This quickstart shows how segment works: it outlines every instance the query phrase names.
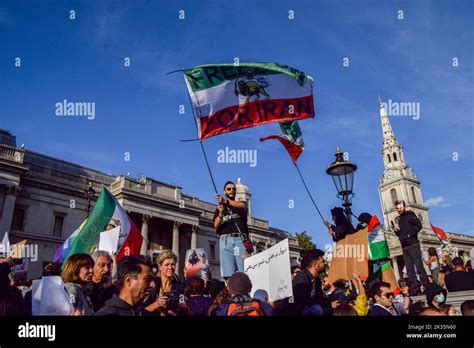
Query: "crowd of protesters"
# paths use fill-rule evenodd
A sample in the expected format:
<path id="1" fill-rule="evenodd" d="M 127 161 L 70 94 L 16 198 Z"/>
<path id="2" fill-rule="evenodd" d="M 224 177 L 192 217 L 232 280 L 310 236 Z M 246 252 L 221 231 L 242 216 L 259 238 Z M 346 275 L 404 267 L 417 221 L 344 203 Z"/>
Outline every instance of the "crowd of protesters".
<path id="1" fill-rule="evenodd" d="M 254 252 L 248 242 L 246 202 L 235 201 L 236 185 L 228 181 L 224 186 L 224 196 L 217 195 L 218 205 L 214 215 L 214 225 L 220 238 L 221 277 L 224 281 L 212 280 L 201 275 L 182 281 L 177 274 L 177 256 L 170 250 L 162 251 L 156 259 L 142 256 L 126 256 L 118 263 L 115 256 L 97 249 L 92 255 L 84 254 L 72 254 L 64 264 L 50 263 L 43 269 L 43 277 L 60 276 L 74 311 L 69 314 L 79 316 L 322 316 L 391 316 L 412 315 L 429 316 L 474 315 L 474 300 L 466 300 L 460 307 L 460 312 L 453 306 L 446 303 L 450 293 L 458 291 L 474 290 L 474 273 L 470 262 L 465 264 L 461 257 L 438 256 L 434 248 L 428 249 L 429 257 L 424 263 L 430 268 L 430 277 L 422 270 L 420 249 L 416 234 L 420 227 L 417 218 L 404 209 L 404 202 L 397 202 L 397 208 L 402 219 L 395 231 L 401 240 L 404 254 L 404 260 L 408 262 L 407 277 L 400 279 L 396 289 L 380 279 L 368 281 L 355 272 L 350 280 L 340 279 L 329 283 L 324 251 L 317 249 L 308 250 L 303 253 L 301 263 L 287 270 L 291 273 L 293 297 L 271 302 L 265 290 L 253 288 L 251 280 L 243 270 L 243 259 Z M 0 315 L 32 315 L 32 297 L 31 282 L 17 285 L 11 276 L 13 261 L 5 258 L 0 264 Z M 331 211 L 335 225 L 325 222 L 335 242 L 367 226 L 371 218 L 371 214 L 363 213 L 359 216 L 359 225 L 354 229 L 344 216 L 342 208 L 336 208 Z M 412 296 L 421 294 L 426 295 L 426 301 L 413 301 Z M 422 272 L 415 273 L 415 267 Z"/>
<path id="2" fill-rule="evenodd" d="M 139 256 L 126 257 L 117 265 L 106 251 L 97 251 L 94 255 L 80 254 L 72 255 L 64 265 L 48 264 L 44 269 L 43 276 L 60 276 L 74 308 L 72 315 L 121 316 L 283 316 L 289 315 L 308 316 L 389 316 L 410 315 L 431 316 L 474 315 L 474 300 L 464 301 L 459 310 L 446 303 L 454 285 L 454 291 L 474 289 L 472 268 L 464 264 L 461 258 L 452 258 L 445 284 L 432 282 L 425 287 L 426 300 L 413 302 L 410 296 L 410 286 L 407 278 L 399 279 L 399 289 L 392 289 L 390 284 L 382 281 L 366 284 L 356 273 L 349 282 L 341 279 L 330 284 L 327 280 L 327 268 L 323 250 L 314 249 L 305 252 L 300 266 L 292 267 L 293 287 L 293 297 L 273 302 L 269 302 L 267 293 L 260 289 L 252 294 L 252 282 L 246 274 L 239 271 L 235 272 L 224 282 L 212 280 L 206 281 L 199 277 L 181 281 L 176 273 L 176 255 L 170 251 L 163 251 L 156 260 Z M 8 262 L 0 263 L 0 315 L 31 315 L 31 291 L 27 285 L 15 286 L 10 276 L 11 266 Z"/>

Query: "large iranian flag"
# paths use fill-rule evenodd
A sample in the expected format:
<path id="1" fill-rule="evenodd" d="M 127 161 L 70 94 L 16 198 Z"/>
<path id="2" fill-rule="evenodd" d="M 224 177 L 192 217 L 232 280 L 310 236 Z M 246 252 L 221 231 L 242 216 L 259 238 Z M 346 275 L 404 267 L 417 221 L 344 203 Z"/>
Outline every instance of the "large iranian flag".
<path id="1" fill-rule="evenodd" d="M 376 215 L 373 215 L 368 226 L 369 250 L 369 260 L 377 260 L 391 257 L 390 256 L 389 249 L 382 226 Z"/>
<path id="2" fill-rule="evenodd" d="M 117 227 L 120 227 L 117 258 L 119 260 L 125 256 L 134 255 L 139 255 L 143 239 L 141 233 L 112 194 L 104 187 L 101 192 L 96 203 L 90 215 L 63 244 L 56 253 L 54 261 L 61 261 L 66 262 L 71 255 L 78 253 L 83 253 L 92 254 L 94 250 L 98 248 L 100 235 L 101 232 Z"/>
<path id="3" fill-rule="evenodd" d="M 216 135 L 272 122 L 287 122 L 314 117 L 315 113 L 313 101 L 313 79 L 303 72 L 285 65 L 273 63 L 241 63 L 237 66 L 233 64 L 224 64 L 202 65 L 184 71 L 185 79 L 192 102 L 197 114 L 199 139 L 203 140 Z"/>

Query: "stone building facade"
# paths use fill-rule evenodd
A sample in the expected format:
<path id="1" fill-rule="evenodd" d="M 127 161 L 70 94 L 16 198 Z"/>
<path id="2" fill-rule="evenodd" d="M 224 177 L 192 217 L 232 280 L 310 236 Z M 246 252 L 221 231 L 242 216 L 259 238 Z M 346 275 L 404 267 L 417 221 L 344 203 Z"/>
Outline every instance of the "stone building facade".
<path id="1" fill-rule="evenodd" d="M 96 193 L 91 202 L 92 208 L 103 186 L 107 187 L 125 209 L 144 237 L 141 253 L 149 255 L 169 248 L 179 255 L 178 271 L 181 276 L 186 250 L 190 248 L 204 248 L 208 254 L 213 279 L 220 279 L 218 235 L 217 237 L 212 220 L 216 205 L 182 192 L 182 187 L 145 177 L 137 179 L 126 176 L 118 176 L 106 174 L 99 171 L 18 147 L 16 143 L 16 137 L 7 131 L 0 129 L 0 240 L 7 231 L 12 244 L 27 238 L 27 244 L 38 246 L 39 259 L 35 262 L 30 261 L 28 278 L 40 277 L 43 266 L 52 260 L 57 249 L 63 242 L 81 223 L 85 219 L 88 202 L 83 193 L 90 183 Z M 257 251 L 261 251 L 288 237 L 288 232 L 270 227 L 267 220 L 252 216 L 250 191 L 239 179 L 237 183 L 237 200 L 246 200 L 250 208 L 248 220 L 250 238 L 254 243 Z M 289 238 L 291 262 L 299 262 L 301 250 L 295 238 Z"/>

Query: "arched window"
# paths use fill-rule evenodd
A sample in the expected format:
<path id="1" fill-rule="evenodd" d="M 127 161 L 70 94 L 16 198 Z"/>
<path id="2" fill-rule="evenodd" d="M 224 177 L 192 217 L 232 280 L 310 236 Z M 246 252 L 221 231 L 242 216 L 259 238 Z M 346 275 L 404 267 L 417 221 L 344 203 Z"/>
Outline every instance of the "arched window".
<path id="1" fill-rule="evenodd" d="M 393 156 L 394 161 L 397 161 L 397 155 L 394 151 Z"/>
<path id="2" fill-rule="evenodd" d="M 392 188 L 390 191 L 392 202 L 395 207 L 395 203 L 398 199 L 396 189 Z"/>
<path id="3" fill-rule="evenodd" d="M 388 161 L 391 162 L 391 159 L 390 154 L 387 154 Z"/>
<path id="4" fill-rule="evenodd" d="M 417 203 L 415 191 L 414 187 L 412 185 L 411 189 L 413 201 L 415 204 Z"/>

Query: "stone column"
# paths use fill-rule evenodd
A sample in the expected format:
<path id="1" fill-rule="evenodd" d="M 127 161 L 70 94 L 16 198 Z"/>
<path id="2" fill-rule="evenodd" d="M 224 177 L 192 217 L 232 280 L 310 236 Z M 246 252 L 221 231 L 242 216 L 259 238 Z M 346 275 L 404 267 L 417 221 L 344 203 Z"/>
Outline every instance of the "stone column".
<path id="1" fill-rule="evenodd" d="M 181 225 L 181 223 L 175 221 L 173 226 L 172 243 L 172 249 L 173 253 L 175 253 L 177 257 L 176 267 L 177 273 L 179 269 L 180 271 L 179 260 L 180 253 L 179 246 L 179 228 Z"/>
<path id="2" fill-rule="evenodd" d="M 0 225 L 0 235 L 3 238 L 4 233 L 10 231 L 16 200 L 16 196 L 18 195 L 21 190 L 18 186 L 15 185 L 10 187 L 6 190 L 5 200 L 4 203 L 4 207 L 1 218 Z"/>
<path id="3" fill-rule="evenodd" d="M 397 282 L 400 278 L 400 274 L 398 265 L 396 257 L 395 257 L 391 259 L 392 261 L 393 268 Z"/>
<path id="4" fill-rule="evenodd" d="M 148 254 L 149 244 L 148 223 L 149 218 L 151 217 L 143 213 L 142 218 L 141 234 L 143 238 L 142 246 L 141 247 L 140 254 L 145 256 Z"/>
<path id="5" fill-rule="evenodd" d="M 199 226 L 193 225 L 192 227 L 191 244 L 191 249 L 196 249 L 197 247 L 197 235 L 199 230 Z"/>

